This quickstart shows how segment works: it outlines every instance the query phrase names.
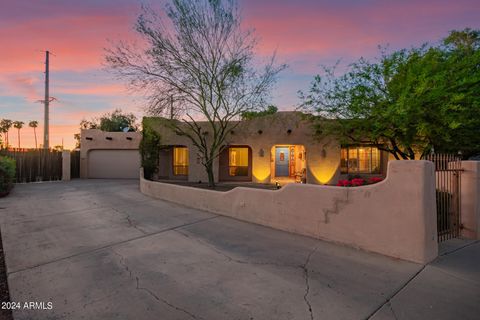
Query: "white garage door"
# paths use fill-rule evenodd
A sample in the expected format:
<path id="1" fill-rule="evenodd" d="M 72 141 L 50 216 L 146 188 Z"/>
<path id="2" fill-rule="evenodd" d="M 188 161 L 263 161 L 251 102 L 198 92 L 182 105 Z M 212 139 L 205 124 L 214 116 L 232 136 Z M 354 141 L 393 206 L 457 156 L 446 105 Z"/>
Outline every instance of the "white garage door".
<path id="1" fill-rule="evenodd" d="M 88 178 L 139 178 L 140 159 L 139 150 L 91 150 L 88 155 Z"/>

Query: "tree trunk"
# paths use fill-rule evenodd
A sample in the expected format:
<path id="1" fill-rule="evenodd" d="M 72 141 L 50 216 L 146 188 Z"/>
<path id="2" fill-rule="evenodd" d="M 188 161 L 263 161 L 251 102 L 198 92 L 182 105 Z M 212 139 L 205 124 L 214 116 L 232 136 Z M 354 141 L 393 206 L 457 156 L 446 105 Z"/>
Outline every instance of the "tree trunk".
<path id="1" fill-rule="evenodd" d="M 213 165 L 213 161 L 208 161 L 205 166 L 208 177 L 208 183 L 209 187 L 214 188 L 215 186 L 214 176 Z"/>

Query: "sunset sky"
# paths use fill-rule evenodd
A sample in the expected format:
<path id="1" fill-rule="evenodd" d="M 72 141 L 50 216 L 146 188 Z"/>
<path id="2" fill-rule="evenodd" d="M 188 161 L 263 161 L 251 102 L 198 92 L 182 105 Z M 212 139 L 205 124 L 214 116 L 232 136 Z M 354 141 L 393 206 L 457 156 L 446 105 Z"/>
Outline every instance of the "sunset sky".
<path id="1" fill-rule="evenodd" d="M 50 118 L 51 130 L 50 146 L 60 145 L 63 138 L 66 149 L 74 146 L 73 134 L 78 132 L 78 125 L 82 118 L 90 118 L 118 108 L 143 116 L 141 97 L 133 97 L 125 91 L 124 85 L 102 68 L 103 48 L 109 46 L 107 39 L 116 40 L 134 39 L 132 26 L 143 2 L 161 8 L 164 1 L 110 0 L 0 0 L 0 47 L 2 51 L 0 62 L 0 118 L 25 121 L 25 127 L 21 130 L 22 147 L 34 146 L 33 130 L 27 126 L 29 120 L 39 120 L 38 136 L 40 142 L 43 130 L 43 105 L 36 101 L 43 99 L 44 63 L 44 51 L 48 49 L 55 55 L 51 57 L 51 95 L 59 100 L 52 103 Z M 272 93 L 274 103 L 282 110 L 292 109 L 298 104 L 297 91 L 307 89 L 314 75 L 320 71 L 319 65 L 332 65 L 340 58 L 345 65 L 363 56 L 372 59 L 377 53 L 377 45 L 389 44 L 391 49 L 417 46 L 425 42 L 435 43 L 453 29 L 480 28 L 480 0 L 404 0 L 400 1 L 380 0 L 295 0 L 240 0 L 245 26 L 254 27 L 261 41 L 258 51 L 261 55 L 269 55 L 276 49 L 279 62 L 288 64 L 289 68 L 280 75 L 278 85 Z M 10 145 L 17 146 L 16 129 L 10 132 Z"/>

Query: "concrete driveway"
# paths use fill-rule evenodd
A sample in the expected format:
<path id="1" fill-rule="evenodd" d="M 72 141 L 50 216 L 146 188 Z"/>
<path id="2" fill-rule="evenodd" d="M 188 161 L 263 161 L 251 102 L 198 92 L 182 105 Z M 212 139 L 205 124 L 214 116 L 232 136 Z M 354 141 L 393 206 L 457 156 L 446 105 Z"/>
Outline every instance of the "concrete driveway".
<path id="1" fill-rule="evenodd" d="M 0 200 L 0 221 L 7 266 L 11 300 L 22 303 L 22 308 L 13 312 L 16 319 L 311 319 L 477 319 L 480 311 L 480 244 L 460 242 L 459 246 L 468 245 L 462 249 L 455 248 L 426 267 L 263 227 L 149 198 L 138 192 L 138 181 L 120 180 L 76 180 L 68 182 L 17 185 L 10 196 Z M 23 302 L 45 302 L 45 309 L 41 310 L 23 307 Z"/>

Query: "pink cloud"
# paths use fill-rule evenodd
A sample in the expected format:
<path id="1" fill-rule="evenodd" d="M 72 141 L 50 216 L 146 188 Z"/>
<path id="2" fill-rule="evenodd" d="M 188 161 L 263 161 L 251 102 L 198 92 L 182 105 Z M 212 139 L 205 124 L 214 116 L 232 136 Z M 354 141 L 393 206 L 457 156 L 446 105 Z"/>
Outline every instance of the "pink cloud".
<path id="1" fill-rule="evenodd" d="M 59 94 L 65 94 L 88 95 L 96 95 L 100 96 L 107 95 L 126 95 L 126 87 L 122 84 L 100 84 L 96 85 L 81 83 L 77 84 L 79 85 L 73 86 L 69 86 L 61 85 L 57 86 L 56 91 Z"/>
<path id="2" fill-rule="evenodd" d="M 40 95 L 36 87 L 38 79 L 28 75 L 11 74 L 7 76 L 0 76 L 0 83 L 4 89 L 0 93 L 1 94 L 16 95 L 21 96 L 25 98 L 30 101 L 34 101 L 39 99 Z"/>
<path id="3" fill-rule="evenodd" d="M 339 58 L 347 56 L 370 56 L 375 54 L 377 45 L 390 43 L 394 47 L 407 47 L 420 44 L 427 41 L 436 41 L 445 36 L 450 29 L 478 25 L 478 20 L 473 13 L 480 11 L 480 1 L 459 0 L 454 2 L 448 1 L 425 2 L 411 1 L 375 1 L 369 5 L 362 5 L 358 2 L 343 7 L 327 4 L 321 1 L 300 5 L 296 3 L 283 3 L 276 6 L 271 3 L 260 3 L 253 5 L 246 13 L 245 22 L 246 26 L 253 26 L 262 39 L 260 50 L 261 54 L 268 54 L 277 49 L 280 56 L 290 58 L 298 55 L 317 54 L 319 58 L 335 56 Z M 452 19 L 452 17 L 466 17 L 463 19 Z"/>
<path id="4" fill-rule="evenodd" d="M 103 59 L 103 49 L 109 45 L 107 39 L 128 39 L 131 34 L 132 19 L 128 14 L 124 15 L 91 15 L 68 17 L 60 17 L 51 20 L 38 18 L 24 23 L 14 24 L 0 28 L 0 43 L 1 47 L 10 49 L 4 51 L 0 64 L 0 70 L 4 73 L 13 73 L 35 71 L 40 72 L 44 70 L 44 51 L 48 48 L 54 55 L 51 59 L 51 70 L 73 70 L 78 71 L 101 67 Z"/>

